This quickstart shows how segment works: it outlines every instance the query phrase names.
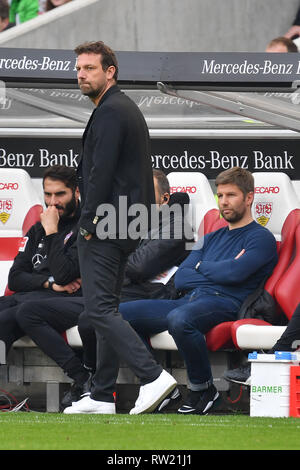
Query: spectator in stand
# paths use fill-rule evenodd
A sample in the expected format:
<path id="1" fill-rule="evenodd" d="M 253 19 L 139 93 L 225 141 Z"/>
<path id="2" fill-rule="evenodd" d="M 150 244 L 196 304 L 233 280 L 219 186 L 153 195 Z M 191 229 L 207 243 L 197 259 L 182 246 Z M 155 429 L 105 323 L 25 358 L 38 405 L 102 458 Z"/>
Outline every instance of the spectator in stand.
<path id="1" fill-rule="evenodd" d="M 67 3 L 71 1 L 72 0 L 47 0 L 46 3 L 45 8 L 45 12 L 47 12 L 51 10 Z"/>
<path id="2" fill-rule="evenodd" d="M 300 6 L 299 8 L 296 17 L 294 20 L 293 24 L 285 34 L 284 36 L 287 38 L 292 39 L 294 39 L 300 36 Z"/>
<path id="3" fill-rule="evenodd" d="M 267 45 L 266 52 L 277 53 L 298 52 L 298 49 L 296 45 L 292 40 L 285 37 L 277 37 L 279 38 L 275 38 Z"/>
<path id="4" fill-rule="evenodd" d="M 38 0 L 12 0 L 10 6 L 9 16 L 9 20 L 11 23 L 20 24 L 32 19 L 38 16 L 39 10 L 39 4 Z"/>
<path id="5" fill-rule="evenodd" d="M 0 32 L 4 31 L 16 25 L 14 24 L 16 23 L 10 23 L 9 20 L 9 5 L 7 1 L 8 0 L 0 0 Z"/>

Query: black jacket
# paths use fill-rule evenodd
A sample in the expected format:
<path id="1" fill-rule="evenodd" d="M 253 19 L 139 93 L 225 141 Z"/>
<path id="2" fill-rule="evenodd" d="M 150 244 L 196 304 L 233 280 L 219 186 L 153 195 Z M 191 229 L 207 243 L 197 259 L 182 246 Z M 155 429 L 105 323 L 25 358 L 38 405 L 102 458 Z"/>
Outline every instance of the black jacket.
<path id="1" fill-rule="evenodd" d="M 184 216 L 184 205 L 189 205 L 189 196 L 185 193 L 175 193 L 170 196 L 169 207 L 172 208 L 176 204 L 179 209 L 173 212 L 172 210 L 164 212 L 165 205 L 161 208 L 158 230 L 153 230 L 149 232 L 147 238 L 143 239 L 135 251 L 129 256 L 126 267 L 125 274 L 125 279 L 122 291 L 121 301 L 132 300 L 136 298 L 174 298 L 176 294 L 173 282 L 173 278 L 165 285 L 162 283 L 153 283 L 150 281 L 160 274 L 181 263 L 189 253 L 186 248 L 186 244 L 193 242 L 193 234 L 190 226 Z"/>
<path id="2" fill-rule="evenodd" d="M 141 112 L 135 103 L 119 89 L 117 84 L 108 89 L 93 112 L 84 132 L 82 142 L 82 154 L 77 169 L 78 183 L 80 191 L 82 204 L 82 213 L 79 225 L 90 233 L 95 234 L 99 217 L 96 216 L 98 206 L 105 204 L 110 204 L 116 209 L 116 221 L 119 221 L 119 210 L 120 196 L 127 197 L 127 207 L 137 203 L 146 205 L 149 215 L 151 206 L 155 201 L 150 152 L 150 140 L 147 125 Z M 107 233 L 113 238 L 118 238 L 119 230 L 118 225 L 113 233 Z"/>
<path id="3" fill-rule="evenodd" d="M 9 273 L 8 280 L 8 286 L 12 291 L 19 292 L 28 292 L 43 289 L 43 283 L 49 279 L 49 277 L 53 277 L 55 282 L 60 285 L 66 285 L 75 279 L 80 277 L 79 263 L 78 258 L 76 241 L 78 232 L 78 222 L 81 210 L 77 209 L 76 214 L 71 218 L 67 220 L 60 220 L 57 233 L 46 236 L 42 224 L 38 222 L 30 228 L 25 238 L 26 244 L 19 252 L 14 261 Z M 75 294 L 80 295 L 81 291 L 80 288 Z"/>

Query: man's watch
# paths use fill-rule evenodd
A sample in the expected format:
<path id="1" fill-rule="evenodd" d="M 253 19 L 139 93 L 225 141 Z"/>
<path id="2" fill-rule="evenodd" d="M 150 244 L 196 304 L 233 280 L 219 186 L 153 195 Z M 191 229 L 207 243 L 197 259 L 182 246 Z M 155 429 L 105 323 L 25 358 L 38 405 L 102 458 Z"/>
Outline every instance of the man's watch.
<path id="1" fill-rule="evenodd" d="M 79 231 L 81 236 L 85 237 L 89 235 L 90 233 L 85 229 L 81 227 L 80 226 Z"/>
<path id="2" fill-rule="evenodd" d="M 195 269 L 197 272 L 199 268 L 202 261 L 201 260 L 196 264 Z"/>
<path id="3" fill-rule="evenodd" d="M 53 290 L 53 287 L 54 281 L 52 281 L 48 280 L 48 288 L 49 290 Z"/>

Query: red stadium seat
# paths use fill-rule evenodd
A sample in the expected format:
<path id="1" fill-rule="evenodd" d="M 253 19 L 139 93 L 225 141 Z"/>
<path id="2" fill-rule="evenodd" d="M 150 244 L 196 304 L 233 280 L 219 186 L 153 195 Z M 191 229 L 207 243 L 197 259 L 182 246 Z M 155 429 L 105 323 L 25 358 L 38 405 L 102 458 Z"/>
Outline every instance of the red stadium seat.
<path id="1" fill-rule="evenodd" d="M 218 230 L 228 225 L 228 223 L 224 218 L 219 216 L 217 220 L 214 221 L 214 223 L 212 223 L 210 228 L 210 232 Z"/>
<path id="2" fill-rule="evenodd" d="M 232 338 L 231 333 L 231 328 L 234 322 L 229 320 L 228 322 L 224 322 L 217 325 L 210 330 L 206 335 L 206 340 L 207 348 L 211 351 L 216 351 L 223 348 L 233 348 Z"/>
<path id="3" fill-rule="evenodd" d="M 220 214 L 219 209 L 215 208 L 214 208 L 210 210 L 204 215 L 203 222 L 203 227 L 200 227 L 200 236 L 204 234 L 204 235 L 213 231 L 216 230 L 214 227 L 219 221 L 224 219 L 220 219 Z"/>
<path id="4" fill-rule="evenodd" d="M 296 229 L 295 236 L 296 248 L 293 261 L 283 275 L 275 287 L 275 293 L 276 299 L 282 310 L 289 320 L 292 317 L 293 313 L 300 301 L 300 291 L 299 287 L 300 271 L 300 224 Z"/>
<path id="5" fill-rule="evenodd" d="M 282 230 L 282 239 L 279 260 L 272 274 L 266 283 L 265 288 L 275 300 L 279 308 L 279 312 L 283 312 L 289 320 L 300 300 L 300 293 L 298 287 L 298 282 L 300 271 L 300 262 L 299 258 L 300 254 L 300 209 L 296 209 L 288 215 Z M 231 329 L 233 344 L 240 349 L 270 349 L 281 335 L 286 327 L 275 326 L 268 323 L 253 319 L 246 319 L 234 322 Z"/>
<path id="6" fill-rule="evenodd" d="M 0 169 L 0 186 L 1 190 L 0 199 L 0 295 L 4 295 L 4 292 L 9 293 L 5 288 L 7 284 L 7 276 L 13 260 L 22 246 L 24 236 L 28 230 L 40 217 L 43 207 L 29 174 L 25 171 L 20 169 Z"/>

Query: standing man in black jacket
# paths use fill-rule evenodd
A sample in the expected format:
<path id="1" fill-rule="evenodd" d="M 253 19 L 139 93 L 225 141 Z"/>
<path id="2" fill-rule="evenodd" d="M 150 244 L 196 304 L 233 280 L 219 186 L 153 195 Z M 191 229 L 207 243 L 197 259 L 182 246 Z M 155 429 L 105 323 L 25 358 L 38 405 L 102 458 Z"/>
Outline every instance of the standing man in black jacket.
<path id="1" fill-rule="evenodd" d="M 140 380 L 141 386 L 139 395 L 131 414 L 150 412 L 176 387 L 176 380 L 158 364 L 136 333 L 118 312 L 119 299 L 128 255 L 136 248 L 138 240 L 128 235 L 128 224 L 124 225 L 124 218 L 128 213 L 128 209 L 134 204 L 141 204 L 148 209 L 149 215 L 151 203 L 154 203 L 154 192 L 150 156 L 150 143 L 148 129 L 142 114 L 137 107 L 117 86 L 118 64 L 114 53 L 102 41 L 79 45 L 75 50 L 77 57 L 77 75 L 79 86 L 83 94 L 89 96 L 96 107 L 91 116 L 84 133 L 82 157 L 78 167 L 78 175 L 82 206 L 78 244 L 82 284 L 86 310 L 97 335 L 97 369 L 93 379 L 91 395 L 77 402 L 74 413 L 97 413 L 106 414 L 115 413 L 115 404 L 110 392 L 111 386 L 105 372 L 122 358 Z M 101 239 L 96 232 L 97 225 L 101 220 L 101 209 L 108 204 L 115 209 L 116 223 Z M 122 212 L 120 203 L 127 198 L 127 213 Z"/>
<path id="2" fill-rule="evenodd" d="M 8 286 L 14 293 L 0 298 L 0 341 L 4 341 L 7 353 L 14 341 L 26 334 L 20 325 L 20 309 L 32 301 L 52 299 L 60 304 L 63 299 L 82 295 L 78 255 L 77 249 L 78 222 L 80 217 L 79 196 L 75 169 L 58 165 L 49 168 L 44 172 L 43 181 L 44 199 L 46 207 L 45 211 L 41 214 L 41 221 L 32 226 L 24 238 L 24 242 L 15 259 L 9 273 Z M 82 365 L 79 359 L 70 361 L 74 357 L 72 352 L 60 334 L 77 321 L 78 316 L 76 312 L 58 313 L 49 309 L 45 309 L 40 316 L 32 319 L 34 333 L 30 336 L 43 351 L 59 363 L 66 373 L 72 378 L 83 383 L 87 382 L 89 375 Z"/>
<path id="3" fill-rule="evenodd" d="M 135 251 L 131 253 L 127 260 L 123 285 L 120 296 L 120 302 L 145 299 L 175 299 L 178 295 L 174 285 L 174 271 L 188 255 L 187 247 L 193 240 L 192 229 L 184 215 L 185 209 L 189 203 L 189 197 L 187 193 L 174 193 L 170 195 L 170 186 L 166 175 L 160 170 L 153 170 L 153 177 L 155 192 L 155 197 L 159 222 L 158 226 L 148 232 L 146 237 L 140 241 Z M 83 346 L 83 358 L 85 367 L 94 372 L 96 368 L 96 338 L 94 329 L 84 308 L 84 298 L 74 298 L 57 307 L 65 310 L 69 308 L 74 311 L 79 309 L 81 313 L 78 320 L 78 328 Z M 86 393 L 86 387 L 83 391 L 75 385 L 71 387 L 70 392 L 63 398 L 62 407 L 69 406 L 80 399 L 80 395 Z M 26 306 L 21 311 L 23 319 L 31 315 L 34 310 L 49 308 L 52 303 L 47 305 L 43 302 L 31 302 L 29 310 Z M 111 396 L 113 396 L 118 373 L 118 362 L 115 363 L 115 371 L 111 362 L 110 369 Z M 178 396 L 178 390 L 175 389 L 169 396 Z M 166 398 L 162 403 L 167 404 Z"/>
<path id="4" fill-rule="evenodd" d="M 131 253 L 127 260 L 123 285 L 120 296 L 120 302 L 144 299 L 176 298 L 177 294 L 174 284 L 174 267 L 179 265 L 188 255 L 187 246 L 193 239 L 192 230 L 185 215 L 185 209 L 189 203 L 189 197 L 187 193 L 174 193 L 170 195 L 170 188 L 167 176 L 160 170 L 153 170 L 153 178 L 157 211 L 159 221 L 158 226 L 148 232 L 146 237 L 140 241 L 135 251 Z M 83 355 L 84 367 L 92 373 L 96 370 L 96 357 L 97 343 L 94 329 L 84 308 L 84 301 L 83 297 L 68 296 L 58 303 L 56 299 L 39 300 L 27 302 L 18 310 L 17 319 L 22 330 L 42 348 L 44 343 L 40 344 L 40 327 L 37 335 L 36 324 L 45 317 L 46 311 L 54 316 L 67 318 L 69 329 L 77 324 L 83 345 Z M 83 395 L 87 395 L 87 383 L 74 382 L 63 398 L 61 404 L 62 409 L 81 399 Z M 78 364 L 78 359 L 75 353 L 65 343 L 60 346 L 60 355 L 65 363 L 66 353 L 70 364 Z M 52 356 L 50 351 L 44 351 L 60 365 L 57 355 L 58 348 L 54 348 Z M 171 397 L 179 395 L 176 389 L 171 392 Z M 112 387 L 112 397 L 116 387 Z M 115 369 L 118 374 L 118 362 Z M 77 373 L 74 367 L 73 375 Z M 167 405 L 166 399 L 162 402 Z M 83 368 L 80 363 L 79 370 Z"/>

